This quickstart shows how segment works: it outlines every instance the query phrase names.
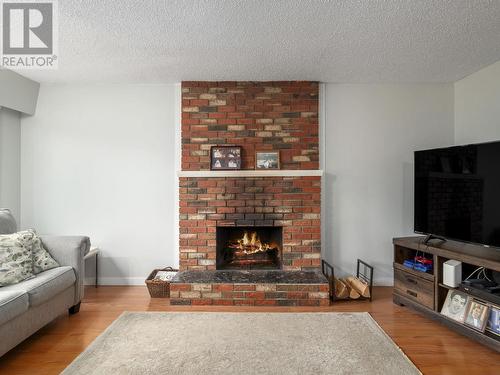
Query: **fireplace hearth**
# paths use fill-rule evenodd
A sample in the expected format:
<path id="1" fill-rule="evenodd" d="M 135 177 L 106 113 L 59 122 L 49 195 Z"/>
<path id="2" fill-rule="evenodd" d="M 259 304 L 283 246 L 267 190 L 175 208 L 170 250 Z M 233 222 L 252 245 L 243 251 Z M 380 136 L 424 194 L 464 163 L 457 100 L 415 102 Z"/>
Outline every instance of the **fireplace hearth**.
<path id="1" fill-rule="evenodd" d="M 221 270 L 238 270 L 261 269 L 265 270 L 274 269 L 281 269 L 282 233 L 282 227 L 217 227 L 216 232 L 216 269 Z"/>

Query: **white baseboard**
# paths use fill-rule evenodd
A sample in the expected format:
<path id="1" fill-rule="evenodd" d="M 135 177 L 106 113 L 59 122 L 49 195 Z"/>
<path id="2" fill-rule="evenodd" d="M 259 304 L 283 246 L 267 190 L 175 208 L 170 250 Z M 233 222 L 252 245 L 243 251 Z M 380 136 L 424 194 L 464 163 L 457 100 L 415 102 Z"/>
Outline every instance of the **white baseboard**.
<path id="1" fill-rule="evenodd" d="M 374 281 L 374 286 L 393 286 L 394 282 L 394 279 L 391 277 L 382 277 L 378 278 L 375 278 Z"/>
<path id="2" fill-rule="evenodd" d="M 145 285 L 145 277 L 99 277 L 98 281 L 99 285 L 118 285 L 116 286 L 123 285 Z M 84 280 L 85 285 L 94 285 L 95 279 L 91 277 Z"/>

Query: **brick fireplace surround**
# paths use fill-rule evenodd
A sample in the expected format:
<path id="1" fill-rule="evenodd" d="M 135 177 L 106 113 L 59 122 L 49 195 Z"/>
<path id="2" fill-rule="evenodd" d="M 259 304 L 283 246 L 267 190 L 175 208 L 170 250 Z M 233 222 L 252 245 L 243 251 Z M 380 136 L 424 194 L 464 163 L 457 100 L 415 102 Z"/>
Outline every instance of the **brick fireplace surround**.
<path id="1" fill-rule="evenodd" d="M 319 271 L 321 259 L 321 223 L 320 219 L 321 176 L 317 173 L 306 173 L 319 169 L 318 82 L 182 82 L 182 171 L 179 178 L 180 232 L 180 273 L 171 285 L 171 304 L 328 305 L 328 283 Z M 273 271 L 269 279 L 247 277 L 249 272 L 259 275 L 268 271 L 216 271 L 216 231 L 220 227 L 261 227 L 265 226 L 282 227 L 282 248 L 281 271 Z M 254 171 L 255 151 L 279 150 L 282 170 L 297 170 L 294 176 L 275 176 L 270 170 L 268 175 L 244 177 L 232 171 L 223 176 L 209 175 L 200 176 L 189 172 L 208 171 L 210 167 L 210 147 L 214 145 L 242 145 L 242 169 Z"/>

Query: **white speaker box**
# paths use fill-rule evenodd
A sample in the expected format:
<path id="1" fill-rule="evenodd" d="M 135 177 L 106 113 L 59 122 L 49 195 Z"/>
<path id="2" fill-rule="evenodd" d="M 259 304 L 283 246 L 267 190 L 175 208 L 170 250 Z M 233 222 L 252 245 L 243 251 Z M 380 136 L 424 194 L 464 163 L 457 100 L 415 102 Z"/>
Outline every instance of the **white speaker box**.
<path id="1" fill-rule="evenodd" d="M 462 280 L 462 263 L 459 261 L 453 260 L 449 260 L 443 263 L 443 284 L 453 288 L 458 287 Z"/>

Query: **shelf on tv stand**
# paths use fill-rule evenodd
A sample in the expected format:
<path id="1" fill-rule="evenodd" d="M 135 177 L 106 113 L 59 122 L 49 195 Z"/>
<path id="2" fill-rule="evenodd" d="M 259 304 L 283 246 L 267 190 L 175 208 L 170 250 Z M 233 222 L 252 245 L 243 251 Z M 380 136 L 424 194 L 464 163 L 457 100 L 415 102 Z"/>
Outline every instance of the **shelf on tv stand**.
<path id="1" fill-rule="evenodd" d="M 438 286 L 449 290 L 458 290 L 458 288 L 454 288 L 449 286 L 442 283 L 438 283 Z"/>
<path id="2" fill-rule="evenodd" d="M 445 242 L 441 243 L 423 244 L 424 236 L 413 236 L 409 237 L 393 238 L 393 244 L 396 246 L 401 246 L 450 259 L 455 259 L 467 263 L 479 266 L 483 266 L 491 270 L 500 271 L 500 248 L 489 247 L 485 246 L 449 240 Z"/>
<path id="3" fill-rule="evenodd" d="M 393 302 L 401 306 L 405 306 L 423 314 L 428 317 L 443 324 L 449 328 L 461 334 L 477 341 L 484 345 L 489 347 L 495 351 L 500 352 L 500 341 L 493 337 L 475 330 L 474 329 L 450 319 L 436 311 L 428 308 L 396 293 L 393 297 Z"/>
<path id="4" fill-rule="evenodd" d="M 394 303 L 406 306 L 444 324 L 448 327 L 491 348 L 496 351 L 500 352 L 500 337 L 477 331 L 460 323 L 454 321 L 440 314 L 440 312 L 449 290 L 454 289 L 443 284 L 442 266 L 445 261 L 452 259 L 460 261 L 467 267 L 482 267 L 500 272 L 500 249 L 492 248 L 455 241 L 448 241 L 443 243 L 429 244 L 423 243 L 425 237 L 421 236 L 393 238 L 394 252 L 395 286 L 393 294 Z M 418 253 L 433 259 L 434 267 L 432 272 L 421 272 L 407 268 L 402 265 L 404 259 L 414 256 Z M 433 307 L 431 301 L 434 301 Z"/>

